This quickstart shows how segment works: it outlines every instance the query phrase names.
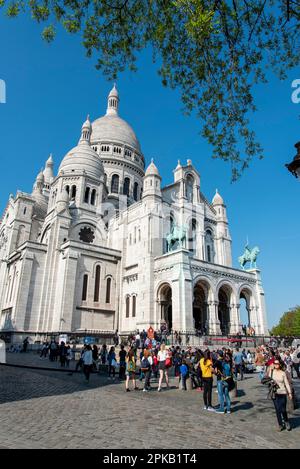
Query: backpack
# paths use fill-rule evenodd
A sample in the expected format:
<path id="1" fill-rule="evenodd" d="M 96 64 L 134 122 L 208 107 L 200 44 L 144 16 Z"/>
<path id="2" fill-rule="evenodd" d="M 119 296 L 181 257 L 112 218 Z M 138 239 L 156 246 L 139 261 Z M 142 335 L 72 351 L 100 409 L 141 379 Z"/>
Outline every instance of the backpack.
<path id="1" fill-rule="evenodd" d="M 165 364 L 166 368 L 170 368 L 172 365 L 172 359 L 171 357 L 167 357 L 166 360 Z"/>
<path id="2" fill-rule="evenodd" d="M 135 368 L 135 364 L 134 362 L 130 360 L 129 362 L 128 360 L 127 367 L 127 371 L 130 372 L 135 372 L 136 366 Z"/>
<path id="3" fill-rule="evenodd" d="M 149 358 L 144 357 L 141 362 L 141 370 L 144 371 L 148 371 L 151 367 L 150 363 L 148 359 Z"/>

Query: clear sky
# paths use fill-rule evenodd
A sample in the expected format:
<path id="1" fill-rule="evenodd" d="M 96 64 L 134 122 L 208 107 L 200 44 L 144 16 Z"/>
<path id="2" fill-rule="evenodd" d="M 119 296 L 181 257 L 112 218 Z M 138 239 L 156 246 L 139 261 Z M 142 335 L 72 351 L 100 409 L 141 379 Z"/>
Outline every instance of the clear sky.
<path id="1" fill-rule="evenodd" d="M 138 74 L 123 73 L 117 81 L 121 100 L 120 115 L 132 125 L 141 143 L 147 163 L 153 156 L 162 176 L 164 184 L 172 182 L 172 170 L 176 167 L 178 158 L 184 163 L 189 157 L 200 173 L 202 191 L 210 201 L 218 188 L 227 206 L 233 245 L 234 266 L 238 266 L 237 257 L 242 254 L 248 236 L 250 245 L 257 245 L 262 249 L 257 263 L 261 270 L 266 297 L 269 325 L 274 325 L 284 311 L 300 303 L 300 183 L 288 173 L 284 165 L 294 157 L 296 151 L 293 146 L 300 138 L 300 106 L 291 102 L 291 82 L 300 76 L 300 70 L 294 70 L 283 83 L 272 77 L 267 85 L 260 86 L 255 90 L 256 102 L 259 109 L 250 119 L 265 150 L 265 160 L 255 161 L 238 182 L 230 184 L 230 166 L 220 160 L 212 160 L 210 147 L 199 135 L 201 124 L 196 118 L 183 116 L 179 93 L 163 87 L 147 52 L 141 56 Z M 92 120 L 106 113 L 106 96 L 112 87 L 94 66 L 96 59 L 87 59 L 79 37 L 60 32 L 55 42 L 49 46 L 40 39 L 41 28 L 29 18 L 7 19 L 0 14 L 0 79 L 5 80 L 7 88 L 7 104 L 0 104 L 0 150 L 1 160 L 0 183 L 0 212 L 4 210 L 9 194 L 20 190 L 31 192 L 34 179 L 52 151 L 57 168 L 65 153 L 78 142 L 81 126 L 89 112 Z"/>

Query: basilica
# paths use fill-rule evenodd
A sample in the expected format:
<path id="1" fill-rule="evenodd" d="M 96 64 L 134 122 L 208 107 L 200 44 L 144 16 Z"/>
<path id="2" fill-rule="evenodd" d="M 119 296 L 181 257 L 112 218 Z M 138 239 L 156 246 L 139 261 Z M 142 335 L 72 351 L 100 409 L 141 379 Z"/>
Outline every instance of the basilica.
<path id="1" fill-rule="evenodd" d="M 35 341 L 56 333 L 99 335 L 113 333 L 118 330 L 122 335 L 151 327 L 158 330 L 163 323 L 171 330 L 193 334 L 196 330 L 211 334 L 235 334 L 241 330 L 240 305 L 242 299 L 246 304 L 249 324 L 257 334 L 267 334 L 267 325 L 264 294 L 259 269 L 241 270 L 232 267 L 231 240 L 225 202 L 218 192 L 209 200 L 202 194 L 200 175 L 191 160 L 178 163 L 173 172 L 173 183 L 162 188 L 162 180 L 157 166 L 153 160 L 147 168 L 140 144 L 132 128 L 119 115 L 119 94 L 115 85 L 108 96 L 106 115 L 91 122 L 89 116 L 82 126 L 78 144 L 67 153 L 55 175 L 52 155 L 47 161 L 44 169 L 37 176 L 31 194 L 19 191 L 9 199 L 0 225 L 0 333 L 10 334 L 14 343 L 28 337 Z"/>

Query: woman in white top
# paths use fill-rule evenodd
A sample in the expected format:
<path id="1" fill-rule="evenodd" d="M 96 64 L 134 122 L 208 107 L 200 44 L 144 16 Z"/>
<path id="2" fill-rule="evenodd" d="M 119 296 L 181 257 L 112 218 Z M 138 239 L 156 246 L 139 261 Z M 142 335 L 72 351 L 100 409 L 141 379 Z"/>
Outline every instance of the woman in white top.
<path id="1" fill-rule="evenodd" d="M 287 394 L 290 400 L 292 400 L 292 392 L 291 387 L 286 374 L 281 368 L 281 362 L 276 358 L 274 362 L 274 368 L 268 370 L 268 376 L 277 384 L 277 389 L 273 400 L 279 426 L 277 431 L 281 431 L 285 429 L 289 431 L 292 429 L 288 420 L 287 412 L 286 408 L 287 404 Z"/>
<path id="2" fill-rule="evenodd" d="M 162 344 L 158 353 L 158 366 L 160 375 L 159 379 L 159 383 L 158 392 L 162 391 L 161 390 L 162 383 L 164 376 L 165 376 L 167 387 L 169 387 L 169 383 L 168 370 L 166 366 L 166 361 L 169 356 L 168 352 L 165 347 L 165 344 Z"/>

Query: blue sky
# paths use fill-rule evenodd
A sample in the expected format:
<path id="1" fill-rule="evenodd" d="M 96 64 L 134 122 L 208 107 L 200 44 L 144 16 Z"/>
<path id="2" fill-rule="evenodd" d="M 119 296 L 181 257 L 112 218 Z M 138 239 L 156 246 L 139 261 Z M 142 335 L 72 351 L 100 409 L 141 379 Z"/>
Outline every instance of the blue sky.
<path id="1" fill-rule="evenodd" d="M 265 160 L 255 161 L 238 182 L 230 184 L 230 166 L 220 160 L 211 160 L 212 148 L 198 135 L 202 125 L 196 118 L 183 116 L 179 93 L 163 88 L 148 54 L 142 54 L 138 74 L 124 73 L 117 79 L 121 100 L 120 115 L 132 125 L 140 141 L 147 161 L 154 157 L 165 184 L 172 182 L 172 171 L 179 160 L 191 159 L 201 175 L 201 191 L 211 200 L 217 187 L 226 202 L 233 241 L 233 265 L 237 266 L 237 257 L 242 254 L 247 236 L 251 245 L 259 245 L 261 252 L 258 262 L 261 271 L 266 296 L 269 325 L 274 325 L 284 311 L 300 303 L 300 253 L 299 249 L 300 233 L 300 184 L 283 166 L 295 156 L 294 144 L 300 139 L 300 106 L 291 102 L 291 82 L 300 76 L 300 70 L 294 70 L 283 83 L 272 77 L 267 85 L 260 86 L 255 90 L 256 103 L 259 110 L 251 118 L 251 123 L 265 150 Z M 79 38 L 60 32 L 55 42 L 49 46 L 40 39 L 41 28 L 29 18 L 7 19 L 0 15 L 0 79 L 5 80 L 7 88 L 7 104 L 0 104 L 0 150 L 1 160 L 0 183 L 0 212 L 4 210 L 10 193 L 15 193 L 17 189 L 30 192 L 36 175 L 52 151 L 57 167 L 67 151 L 77 143 L 82 123 L 89 112 L 92 120 L 105 113 L 107 95 L 112 85 L 94 67 L 96 59 L 87 59 Z"/>

